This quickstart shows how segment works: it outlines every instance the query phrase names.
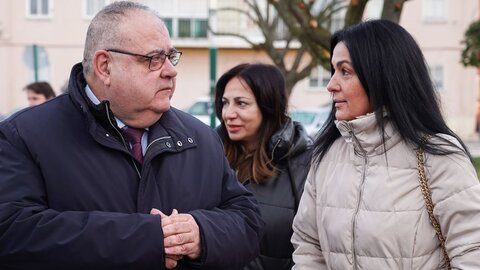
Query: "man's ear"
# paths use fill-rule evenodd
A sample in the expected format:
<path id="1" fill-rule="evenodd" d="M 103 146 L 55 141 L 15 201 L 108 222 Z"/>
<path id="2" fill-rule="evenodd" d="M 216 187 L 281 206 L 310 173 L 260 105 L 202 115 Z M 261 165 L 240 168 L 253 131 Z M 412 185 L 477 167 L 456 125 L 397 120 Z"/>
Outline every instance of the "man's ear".
<path id="1" fill-rule="evenodd" d="M 106 51 L 104 50 L 98 50 L 100 51 L 96 51 L 94 56 L 92 60 L 95 75 L 107 86 L 111 85 L 110 84 L 110 72 L 112 61 L 111 55 Z"/>

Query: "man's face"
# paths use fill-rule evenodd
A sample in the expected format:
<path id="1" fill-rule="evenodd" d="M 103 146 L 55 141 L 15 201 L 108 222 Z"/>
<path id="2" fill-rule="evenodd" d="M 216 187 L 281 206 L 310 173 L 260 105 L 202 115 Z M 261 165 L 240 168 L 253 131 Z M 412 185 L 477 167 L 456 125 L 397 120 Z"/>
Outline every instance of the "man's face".
<path id="1" fill-rule="evenodd" d="M 116 116 L 128 125 L 134 127 L 148 127 L 157 121 L 163 113 L 170 109 L 170 100 L 175 90 L 176 70 L 167 57 L 159 70 L 153 71 L 149 69 L 149 60 L 145 57 L 109 52 L 111 56 L 109 68 L 110 83 L 103 99 L 110 100 L 111 109 Z M 148 13 L 136 11 L 131 13 L 120 28 L 119 37 L 122 41 L 122 48 L 110 48 L 148 56 L 163 52 L 169 54 L 173 49 L 168 32 L 159 19 Z"/>
<path id="2" fill-rule="evenodd" d="M 29 104 L 29 106 L 33 106 L 38 105 L 46 101 L 47 100 L 45 96 L 43 94 L 39 94 L 35 92 L 32 90 L 27 89 L 27 97 Z"/>

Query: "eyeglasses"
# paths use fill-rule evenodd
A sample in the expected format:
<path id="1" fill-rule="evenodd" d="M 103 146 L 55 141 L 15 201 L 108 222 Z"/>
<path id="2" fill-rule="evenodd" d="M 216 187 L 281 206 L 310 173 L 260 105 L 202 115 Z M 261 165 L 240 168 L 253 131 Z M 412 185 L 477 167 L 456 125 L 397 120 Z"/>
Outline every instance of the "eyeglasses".
<path id="1" fill-rule="evenodd" d="M 143 57 L 149 60 L 149 68 L 151 71 L 155 71 L 160 69 L 163 65 L 167 57 L 173 66 L 176 66 L 178 63 L 182 54 L 182 52 L 177 51 L 173 51 L 169 54 L 167 54 L 163 52 L 152 55 L 151 56 L 138 54 L 115 49 L 106 49 L 106 51 L 112 52 L 129 55 L 134 56 Z"/>

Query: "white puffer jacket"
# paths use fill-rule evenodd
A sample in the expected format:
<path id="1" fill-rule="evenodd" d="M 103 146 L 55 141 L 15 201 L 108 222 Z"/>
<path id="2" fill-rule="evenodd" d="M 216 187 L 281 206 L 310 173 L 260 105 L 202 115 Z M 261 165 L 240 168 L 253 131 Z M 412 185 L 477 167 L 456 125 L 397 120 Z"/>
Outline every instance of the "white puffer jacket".
<path id="1" fill-rule="evenodd" d="M 383 145 L 374 114 L 350 121 L 337 121 L 337 127 L 342 135 L 332 146 L 319 165 L 312 165 L 298 211 L 293 224 L 294 233 L 291 240 L 295 248 L 293 256 L 295 264 L 294 269 L 308 270 L 331 269 L 345 270 L 350 269 L 440 269 L 442 254 L 435 231 L 429 221 L 418 179 L 414 146 L 406 144 L 400 137 L 386 117 L 386 141 Z M 453 269 L 480 269 L 480 185 L 475 170 L 466 155 L 459 153 L 444 155 L 433 155 L 425 153 L 426 171 L 434 204 L 434 213 L 439 221 L 446 240 L 446 246 Z M 440 142 L 439 138 L 431 138 L 432 142 Z M 443 136 L 459 143 L 454 138 Z"/>

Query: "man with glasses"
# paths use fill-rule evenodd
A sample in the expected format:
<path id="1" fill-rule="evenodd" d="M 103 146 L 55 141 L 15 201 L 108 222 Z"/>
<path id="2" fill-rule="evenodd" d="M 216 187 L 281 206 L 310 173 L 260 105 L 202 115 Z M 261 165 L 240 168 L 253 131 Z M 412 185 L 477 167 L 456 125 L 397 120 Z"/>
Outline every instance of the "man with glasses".
<path id="1" fill-rule="evenodd" d="M 27 109 L 0 123 L 0 269 L 239 269 L 257 255 L 263 226 L 255 199 L 237 180 L 224 156 L 221 143 L 214 131 L 193 117 L 170 106 L 170 100 L 174 92 L 177 72 L 175 68 L 182 54 L 172 46 L 167 29 L 156 13 L 137 3 L 120 1 L 107 6 L 95 16 L 88 29 L 83 62 L 73 67 L 67 93 L 47 103 Z"/>

